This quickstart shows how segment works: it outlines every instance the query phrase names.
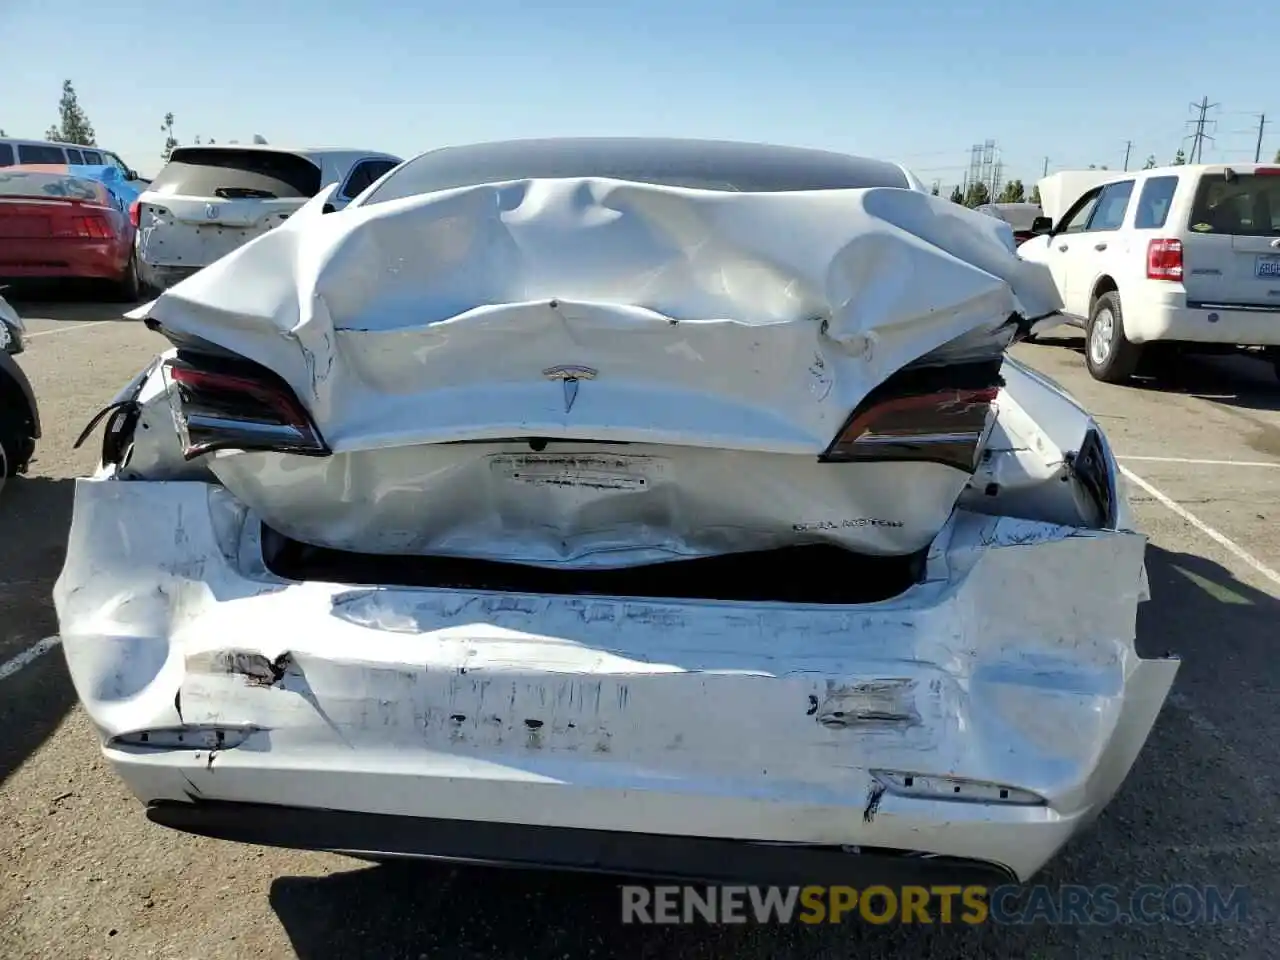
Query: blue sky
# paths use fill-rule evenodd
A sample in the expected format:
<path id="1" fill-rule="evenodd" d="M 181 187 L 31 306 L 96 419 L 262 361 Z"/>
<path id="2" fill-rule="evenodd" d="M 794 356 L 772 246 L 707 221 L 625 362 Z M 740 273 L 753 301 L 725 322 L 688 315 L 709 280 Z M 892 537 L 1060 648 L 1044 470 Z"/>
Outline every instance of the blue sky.
<path id="1" fill-rule="evenodd" d="M 371 147 L 408 155 L 449 143 L 543 135 L 687 135 L 812 145 L 905 161 L 927 181 L 959 182 L 972 144 L 994 138 L 1010 175 L 1034 181 L 1044 167 L 1122 166 L 1126 140 L 1133 140 L 1131 165 L 1140 166 L 1150 152 L 1167 163 L 1188 133 L 1189 103 L 1208 94 L 1216 139 L 1205 159 L 1252 159 L 1259 112 L 1274 112 L 1263 147 L 1268 160 L 1280 146 L 1280 91 L 1239 13 L 1218 22 L 1198 0 L 991 0 L 970 4 L 929 0 L 788 3 L 763 0 L 616 0 L 611 4 L 494 0 L 346 3 L 321 0 L 113 0 L 67 7 L 44 0 L 0 0 L 0 126 L 11 136 L 40 137 L 55 119 L 62 80 L 70 77 L 102 143 L 148 175 L 160 166 L 162 116 L 174 112 L 177 138 L 251 139 L 258 132 L 275 144 Z"/>

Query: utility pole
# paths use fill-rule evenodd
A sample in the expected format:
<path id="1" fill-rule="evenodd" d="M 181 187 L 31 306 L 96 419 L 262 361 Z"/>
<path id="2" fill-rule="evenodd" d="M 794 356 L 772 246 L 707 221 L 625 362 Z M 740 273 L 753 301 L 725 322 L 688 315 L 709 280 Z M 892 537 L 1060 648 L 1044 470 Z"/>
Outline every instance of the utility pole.
<path id="1" fill-rule="evenodd" d="M 1260 119 L 1258 131 L 1257 143 L 1255 153 L 1255 163 L 1260 161 L 1265 127 L 1266 125 L 1266 113 L 1260 115 Z"/>
<path id="2" fill-rule="evenodd" d="M 1206 116 L 1209 109 L 1220 106 L 1220 104 L 1210 104 L 1206 95 L 1200 103 L 1194 103 L 1190 104 L 1191 110 L 1200 112 L 1197 120 L 1193 121 L 1196 126 L 1188 164 L 1195 164 L 1203 161 L 1203 145 L 1205 140 L 1213 141 L 1213 137 L 1207 135 L 1204 131 L 1206 123 Z"/>
<path id="3" fill-rule="evenodd" d="M 1048 171 L 1049 161 L 1049 157 L 1045 156 L 1044 161 L 1042 177 L 1047 177 Z"/>
<path id="4" fill-rule="evenodd" d="M 1123 170 L 1127 173 L 1131 150 L 1133 142 L 1130 140 L 1126 140 L 1126 150 Z"/>

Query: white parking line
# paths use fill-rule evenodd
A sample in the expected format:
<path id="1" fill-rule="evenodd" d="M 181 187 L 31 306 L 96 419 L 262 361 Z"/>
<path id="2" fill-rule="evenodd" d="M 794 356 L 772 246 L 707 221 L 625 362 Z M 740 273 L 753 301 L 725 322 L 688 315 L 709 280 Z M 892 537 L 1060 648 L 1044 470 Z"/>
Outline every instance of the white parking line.
<path id="1" fill-rule="evenodd" d="M 1280 469 L 1280 462 L 1262 461 L 1248 461 L 1186 458 L 1154 456 L 1120 456 L 1116 458 L 1121 461 L 1137 461 L 1190 464 L 1197 465 L 1230 466 Z"/>
<path id="2" fill-rule="evenodd" d="M 1280 574 L 1263 563 L 1239 545 L 1203 521 L 1145 480 L 1124 466 L 1120 466 L 1121 471 L 1129 480 L 1194 527 L 1224 548 L 1255 571 L 1280 587 Z"/>
<path id="3" fill-rule="evenodd" d="M 60 644 L 60 637 L 55 635 L 43 639 L 33 646 L 0 665 L 0 681 L 10 677 Z"/>
<path id="4" fill-rule="evenodd" d="M 23 339 L 30 339 L 36 337 L 51 335 L 79 330 L 98 326 L 107 323 L 112 323 L 116 321 L 100 320 L 102 321 L 77 322 L 74 326 L 62 327 L 56 329 L 40 331 L 24 334 Z"/>

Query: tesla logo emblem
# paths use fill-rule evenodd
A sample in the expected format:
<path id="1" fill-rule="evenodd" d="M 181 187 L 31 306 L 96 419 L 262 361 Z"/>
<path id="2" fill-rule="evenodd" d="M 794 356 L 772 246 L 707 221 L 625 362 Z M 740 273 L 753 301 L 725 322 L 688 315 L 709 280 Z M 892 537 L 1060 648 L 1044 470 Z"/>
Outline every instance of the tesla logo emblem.
<path id="1" fill-rule="evenodd" d="M 597 371 L 589 367 L 574 365 L 563 365 L 544 369 L 543 374 L 547 379 L 563 381 L 565 412 L 570 412 L 576 399 L 580 380 L 593 380 L 597 375 Z"/>
<path id="2" fill-rule="evenodd" d="M 206 219 L 211 220 L 217 218 L 219 211 L 218 205 L 212 204 L 206 204 L 204 212 Z"/>

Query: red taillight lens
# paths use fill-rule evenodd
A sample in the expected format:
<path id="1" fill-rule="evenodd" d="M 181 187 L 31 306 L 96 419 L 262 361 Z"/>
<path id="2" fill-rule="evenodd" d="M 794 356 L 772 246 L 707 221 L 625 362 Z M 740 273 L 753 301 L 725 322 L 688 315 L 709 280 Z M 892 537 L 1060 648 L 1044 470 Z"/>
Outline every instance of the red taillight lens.
<path id="1" fill-rule="evenodd" d="M 1280 176 L 1280 167 L 1272 167 L 1270 168 L 1258 168 L 1254 170 L 1254 175 L 1271 176 Z"/>
<path id="2" fill-rule="evenodd" d="M 1152 280 L 1181 281 L 1183 277 L 1183 248 L 1180 240 L 1172 239 L 1154 239 L 1149 242 L 1147 256 L 1147 278 Z"/>
<path id="3" fill-rule="evenodd" d="M 109 239 L 113 236 L 109 222 L 105 218 L 97 216 L 72 216 L 59 218 L 55 223 L 52 233 L 54 237 L 61 238 L 94 239 Z"/>
<path id="4" fill-rule="evenodd" d="M 933 385 L 931 389 L 893 389 L 893 395 L 885 396 L 886 391 L 878 390 L 854 412 L 822 459 L 828 462 L 886 461 L 914 461 L 939 463 L 971 473 L 976 469 L 983 445 L 994 419 L 993 404 L 1001 388 L 998 383 L 957 386 Z"/>
<path id="5" fill-rule="evenodd" d="M 267 370 L 247 361 L 241 362 L 210 358 L 193 359 L 181 354 L 165 368 L 185 459 L 189 460 L 217 449 L 263 450 L 325 457 L 330 453 L 309 415 L 286 383 Z"/>
<path id="6" fill-rule="evenodd" d="M 136 228 L 140 226 L 140 201 L 135 201 L 130 205 L 129 212 L 130 223 Z"/>

